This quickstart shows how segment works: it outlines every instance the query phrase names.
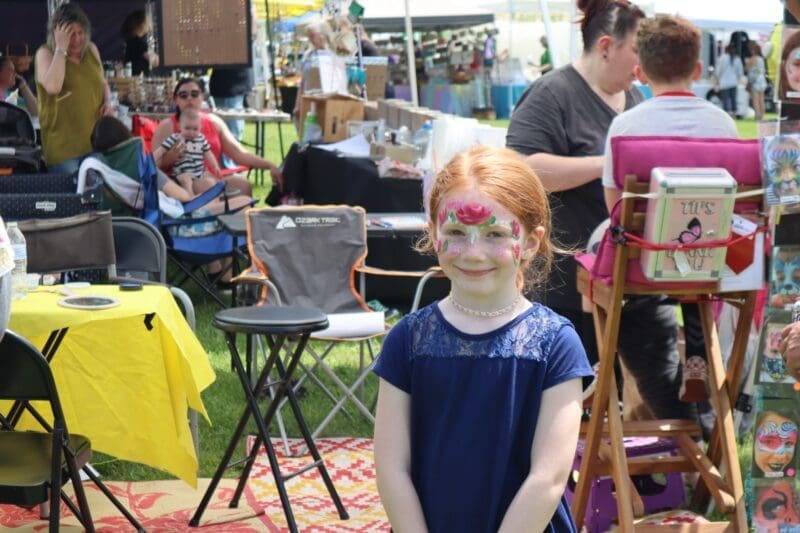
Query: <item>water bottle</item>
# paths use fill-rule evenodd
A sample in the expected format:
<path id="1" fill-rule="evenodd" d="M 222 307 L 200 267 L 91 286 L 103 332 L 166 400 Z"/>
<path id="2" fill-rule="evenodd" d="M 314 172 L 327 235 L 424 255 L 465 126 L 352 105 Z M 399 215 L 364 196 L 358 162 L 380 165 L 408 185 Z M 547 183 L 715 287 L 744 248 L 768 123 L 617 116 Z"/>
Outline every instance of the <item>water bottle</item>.
<path id="1" fill-rule="evenodd" d="M 432 161 L 433 127 L 431 121 L 426 121 L 422 128 L 415 133 L 414 138 L 414 142 L 415 150 L 414 154 L 416 166 L 418 169 L 424 172 L 431 170 L 433 166 Z"/>
<path id="2" fill-rule="evenodd" d="M 26 297 L 27 291 L 27 250 L 25 238 L 18 226 L 17 222 L 9 222 L 7 226 L 7 231 L 14 256 L 14 266 L 12 272 L 12 299 L 22 299 Z"/>
<path id="3" fill-rule="evenodd" d="M 429 147 L 432 135 L 432 125 L 430 121 L 425 121 L 424 125 L 414 133 L 413 139 L 414 149 L 414 157 L 415 161 L 420 162 L 425 158 Z"/>
<path id="4" fill-rule="evenodd" d="M 303 135 L 301 143 L 302 144 L 314 143 L 322 141 L 322 129 L 317 118 L 316 111 L 316 106 L 315 102 L 312 102 L 310 108 L 303 121 Z"/>

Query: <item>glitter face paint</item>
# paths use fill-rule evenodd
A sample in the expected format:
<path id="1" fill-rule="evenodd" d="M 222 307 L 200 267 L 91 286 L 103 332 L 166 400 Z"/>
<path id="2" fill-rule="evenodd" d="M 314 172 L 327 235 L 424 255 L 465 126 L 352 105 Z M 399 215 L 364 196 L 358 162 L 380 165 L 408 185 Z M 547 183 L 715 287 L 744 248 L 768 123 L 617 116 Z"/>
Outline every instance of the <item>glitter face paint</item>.
<path id="1" fill-rule="evenodd" d="M 453 293 L 461 302 L 491 309 L 504 307 L 518 294 L 517 279 L 524 251 L 538 243 L 535 236 L 531 238 L 525 234 L 520 220 L 498 203 L 473 190 L 460 190 L 447 195 L 443 198 L 436 216 L 436 240 L 435 245 L 440 265 L 450 281 Z"/>
<path id="2" fill-rule="evenodd" d="M 765 477 L 773 477 L 794 476 L 795 472 L 791 465 L 795 452 L 797 442 L 798 430 L 796 423 L 776 412 L 768 412 L 762 420 L 756 431 L 754 442 L 754 464 L 763 472 Z"/>
<path id="3" fill-rule="evenodd" d="M 484 247 L 485 251 L 494 257 L 498 257 L 510 250 L 515 262 L 515 266 L 519 266 L 521 258 L 521 227 L 517 218 L 501 217 L 496 216 L 491 207 L 477 202 L 465 203 L 457 199 L 448 203 L 439 211 L 437 232 L 439 236 L 437 242 L 437 253 L 451 256 L 463 253 L 466 247 L 480 245 Z"/>

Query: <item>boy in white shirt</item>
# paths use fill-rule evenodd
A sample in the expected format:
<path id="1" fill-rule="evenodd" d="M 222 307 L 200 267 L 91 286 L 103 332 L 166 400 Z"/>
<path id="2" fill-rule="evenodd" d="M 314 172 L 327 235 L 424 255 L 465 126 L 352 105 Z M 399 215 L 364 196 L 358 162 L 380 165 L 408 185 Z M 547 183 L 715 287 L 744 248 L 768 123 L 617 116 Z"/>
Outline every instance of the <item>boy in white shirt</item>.
<path id="1" fill-rule="evenodd" d="M 654 97 L 617 116 L 611 123 L 605 145 L 603 183 L 606 204 L 610 213 L 621 196 L 621 192 L 613 180 L 613 155 L 611 151 L 611 138 L 618 136 L 655 136 L 659 135 L 719 138 L 738 138 L 736 124 L 726 112 L 691 92 L 692 83 L 702 75 L 703 64 L 699 59 L 701 43 L 701 31 L 689 21 L 679 16 L 662 15 L 642 20 L 636 38 L 636 45 L 640 63 L 634 70 L 640 82 L 649 84 Z M 667 391 L 676 378 L 681 384 L 677 395 L 685 402 L 698 402 L 707 399 L 705 348 L 696 304 L 682 305 L 686 341 L 686 362 L 681 372 L 677 348 L 671 361 L 649 361 L 646 353 L 632 353 L 627 357 L 620 349 L 625 365 L 635 377 L 641 393 L 643 387 L 650 390 L 643 394 L 652 398 L 649 402 L 663 403 L 676 400 Z"/>

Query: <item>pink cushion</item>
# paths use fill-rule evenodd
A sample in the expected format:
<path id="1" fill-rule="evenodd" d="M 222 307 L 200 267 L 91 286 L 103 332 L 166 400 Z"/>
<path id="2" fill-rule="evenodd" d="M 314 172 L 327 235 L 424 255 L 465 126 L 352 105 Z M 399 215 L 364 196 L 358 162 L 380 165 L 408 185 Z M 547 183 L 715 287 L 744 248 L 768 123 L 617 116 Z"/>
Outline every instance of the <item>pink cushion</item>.
<path id="1" fill-rule="evenodd" d="M 613 174 L 616 185 L 623 190 L 626 175 L 636 175 L 639 182 L 649 183 L 652 167 L 725 167 L 739 184 L 761 185 L 761 175 L 759 140 L 751 140 L 657 136 L 619 136 L 611 139 L 611 148 L 613 155 Z M 589 270 L 593 278 L 611 284 L 616 250 L 616 244 L 607 230 L 600 243 L 597 256 L 578 256 L 578 261 Z M 629 261 L 626 283 L 646 285 L 652 288 L 663 287 L 687 289 L 707 287 L 709 283 L 689 282 L 654 283 L 644 276 L 639 259 Z M 610 215 L 612 228 L 618 225 L 621 207 L 619 202 Z M 761 203 L 757 201 L 752 204 L 737 206 L 737 210 L 757 209 Z M 636 211 L 644 211 L 646 201 L 637 202 Z"/>
<path id="2" fill-rule="evenodd" d="M 613 178 L 619 189 L 623 189 L 626 175 L 635 174 L 640 182 L 649 182 L 652 168 L 657 167 L 719 167 L 726 168 L 739 184 L 761 185 L 761 170 L 758 139 L 752 140 L 658 136 L 619 136 L 611 139 L 611 148 L 613 156 Z"/>

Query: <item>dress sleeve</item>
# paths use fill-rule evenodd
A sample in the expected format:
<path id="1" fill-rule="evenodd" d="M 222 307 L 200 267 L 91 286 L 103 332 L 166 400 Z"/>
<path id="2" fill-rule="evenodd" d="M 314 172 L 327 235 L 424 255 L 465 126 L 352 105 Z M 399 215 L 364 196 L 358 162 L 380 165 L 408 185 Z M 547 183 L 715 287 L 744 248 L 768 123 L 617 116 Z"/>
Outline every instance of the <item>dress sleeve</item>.
<path id="1" fill-rule="evenodd" d="M 557 95 L 541 82 L 537 81 L 533 83 L 521 98 L 521 104 L 517 105 L 508 128 L 506 146 L 526 156 L 538 153 L 547 153 L 557 155 L 569 155 L 569 144 L 564 120 Z"/>
<path id="2" fill-rule="evenodd" d="M 570 325 L 563 325 L 556 334 L 548 356 L 547 371 L 543 388 L 546 389 L 572 379 L 590 377 L 594 375 L 593 371 L 589 363 L 581 341 L 575 329 Z"/>
<path id="3" fill-rule="evenodd" d="M 408 350 L 408 320 L 400 320 L 389 332 L 384 340 L 380 354 L 373 370 L 377 375 L 403 391 L 410 394 L 411 388 L 411 359 Z"/>

